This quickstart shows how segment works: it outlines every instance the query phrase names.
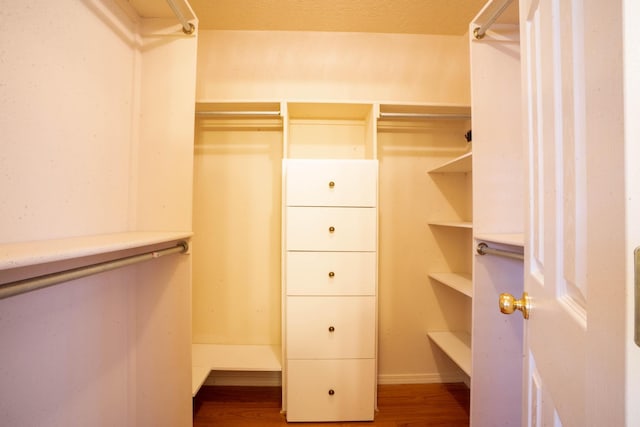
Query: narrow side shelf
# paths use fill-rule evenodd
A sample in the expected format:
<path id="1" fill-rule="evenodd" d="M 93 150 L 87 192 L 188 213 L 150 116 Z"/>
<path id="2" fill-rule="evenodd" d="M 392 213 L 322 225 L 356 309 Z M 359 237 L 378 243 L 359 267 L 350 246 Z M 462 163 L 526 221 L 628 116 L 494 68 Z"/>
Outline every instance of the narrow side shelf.
<path id="1" fill-rule="evenodd" d="M 471 338 L 470 334 L 462 332 L 431 332 L 427 334 L 430 339 L 471 378 Z"/>
<path id="2" fill-rule="evenodd" d="M 280 346 L 258 345 L 230 345 L 208 344 L 192 344 L 192 394 L 194 397 L 212 370 L 226 371 L 282 371 L 282 367 L 280 355 L 281 351 Z"/>
<path id="3" fill-rule="evenodd" d="M 472 168 L 472 153 L 468 152 L 460 156 L 445 163 L 438 167 L 427 172 L 429 173 L 464 173 L 471 172 Z"/>
<path id="4" fill-rule="evenodd" d="M 465 221 L 430 221 L 428 225 L 446 227 L 471 229 L 473 228 L 472 223 L 473 222 Z"/>
<path id="5" fill-rule="evenodd" d="M 472 279 L 470 274 L 466 273 L 430 273 L 429 277 L 471 298 L 472 296 Z"/>

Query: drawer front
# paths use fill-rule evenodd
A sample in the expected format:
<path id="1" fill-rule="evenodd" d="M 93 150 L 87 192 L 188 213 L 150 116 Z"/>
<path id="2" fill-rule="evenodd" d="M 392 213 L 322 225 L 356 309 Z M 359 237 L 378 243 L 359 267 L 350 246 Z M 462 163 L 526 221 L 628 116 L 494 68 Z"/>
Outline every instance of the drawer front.
<path id="1" fill-rule="evenodd" d="M 285 182 L 286 200 L 288 206 L 350 206 L 373 207 L 377 205 L 377 177 L 378 165 L 376 160 L 325 160 L 295 159 L 286 161 L 286 177 Z"/>
<path id="2" fill-rule="evenodd" d="M 375 297 L 371 296 L 355 297 L 315 297 L 293 296 L 286 299 L 286 351 L 288 359 L 368 358 L 375 358 Z"/>
<path id="3" fill-rule="evenodd" d="M 287 295 L 374 295 L 376 288 L 376 252 L 295 252 L 291 251 L 286 254 L 286 286 Z"/>
<path id="4" fill-rule="evenodd" d="M 288 360 L 287 365 L 287 421 L 360 421 L 373 420 L 375 403 L 375 363 L 373 359 L 351 359 L 347 360 Z"/>
<path id="5" fill-rule="evenodd" d="M 287 250 L 292 251 L 376 251 L 377 233 L 377 220 L 375 208 L 338 208 L 316 207 L 287 207 L 286 212 L 286 238 Z"/>

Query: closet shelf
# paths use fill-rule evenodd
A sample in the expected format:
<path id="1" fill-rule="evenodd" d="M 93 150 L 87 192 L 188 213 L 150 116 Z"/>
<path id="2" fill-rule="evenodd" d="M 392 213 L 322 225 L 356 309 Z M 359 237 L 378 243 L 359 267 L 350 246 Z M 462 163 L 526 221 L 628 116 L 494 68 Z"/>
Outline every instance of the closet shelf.
<path id="1" fill-rule="evenodd" d="M 211 344 L 197 344 L 192 344 L 192 394 L 195 395 L 210 373 L 215 370 L 222 371 L 282 371 L 281 356 L 281 346 L 259 345 L 233 345 Z"/>
<path id="2" fill-rule="evenodd" d="M 524 233 L 480 233 L 473 236 L 476 240 L 480 241 L 503 244 L 519 247 L 524 247 Z"/>
<path id="3" fill-rule="evenodd" d="M 469 297 L 472 297 L 472 281 L 471 274 L 467 273 L 432 273 L 428 276 L 444 285 L 449 287 Z"/>
<path id="4" fill-rule="evenodd" d="M 61 239 L 0 244 L 0 270 L 5 270 L 79 258 L 84 257 L 111 253 L 117 251 L 133 249 L 190 238 L 193 233 L 189 231 L 181 232 L 130 232 L 85 236 Z"/>
<path id="5" fill-rule="evenodd" d="M 428 172 L 430 173 L 464 173 L 471 172 L 472 168 L 472 152 L 468 152 L 445 163 L 440 166 L 433 169 Z"/>
<path id="6" fill-rule="evenodd" d="M 427 335 L 440 349 L 470 377 L 471 377 L 471 338 L 470 334 L 463 332 L 430 332 Z"/>
<path id="7" fill-rule="evenodd" d="M 430 221 L 429 224 L 430 225 L 434 226 L 447 227 L 457 228 L 472 229 L 472 222 L 464 221 Z"/>
<path id="8" fill-rule="evenodd" d="M 201 129 L 214 130 L 266 129 L 281 130 L 283 126 L 282 108 L 280 102 L 203 102 L 196 102 L 195 115 L 198 120 L 196 126 Z"/>

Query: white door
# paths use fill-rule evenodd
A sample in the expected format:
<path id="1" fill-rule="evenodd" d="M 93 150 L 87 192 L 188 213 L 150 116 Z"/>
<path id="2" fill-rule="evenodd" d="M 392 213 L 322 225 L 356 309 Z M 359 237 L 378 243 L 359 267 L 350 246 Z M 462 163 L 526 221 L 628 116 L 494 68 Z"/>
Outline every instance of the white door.
<path id="1" fill-rule="evenodd" d="M 627 255 L 625 248 L 625 196 L 622 67 L 621 1 L 581 0 L 520 0 L 520 12 L 524 107 L 523 126 L 527 160 L 527 194 L 525 248 L 525 291 L 529 294 L 531 306 L 530 317 L 525 323 L 524 346 L 525 362 L 523 426 L 625 426 L 625 364 L 626 328 L 625 298 Z"/>

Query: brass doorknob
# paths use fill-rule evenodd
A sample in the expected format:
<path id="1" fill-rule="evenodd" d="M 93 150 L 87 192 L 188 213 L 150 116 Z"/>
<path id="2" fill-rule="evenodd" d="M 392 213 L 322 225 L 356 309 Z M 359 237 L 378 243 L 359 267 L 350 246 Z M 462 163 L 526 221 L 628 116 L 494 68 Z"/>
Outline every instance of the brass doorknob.
<path id="1" fill-rule="evenodd" d="M 501 312 L 505 314 L 512 314 L 517 310 L 521 311 L 524 319 L 529 319 L 530 303 L 530 299 L 527 293 L 524 291 L 521 299 L 517 299 L 512 295 L 508 293 L 504 293 L 500 294 L 499 299 L 499 307 Z"/>

